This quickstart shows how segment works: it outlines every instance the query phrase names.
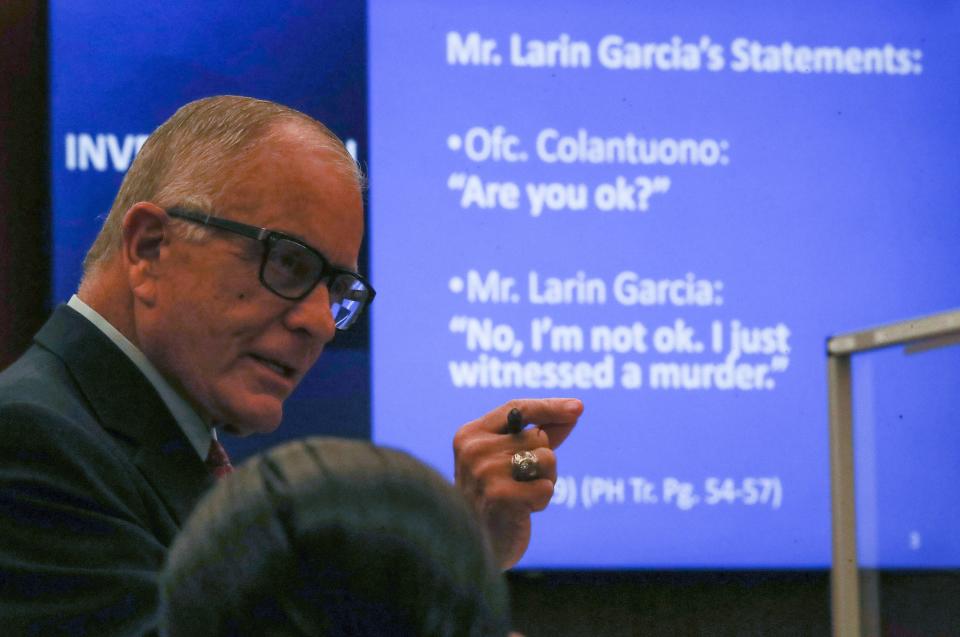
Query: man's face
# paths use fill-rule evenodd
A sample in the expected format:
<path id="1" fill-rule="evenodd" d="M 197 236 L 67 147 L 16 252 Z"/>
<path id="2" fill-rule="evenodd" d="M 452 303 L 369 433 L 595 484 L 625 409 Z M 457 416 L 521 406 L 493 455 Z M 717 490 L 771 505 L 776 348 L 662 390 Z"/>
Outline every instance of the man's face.
<path id="1" fill-rule="evenodd" d="M 280 422 L 284 402 L 336 333 L 325 285 L 319 285 L 302 301 L 285 300 L 266 289 L 259 281 L 262 243 L 213 228 L 210 240 L 197 244 L 173 237 L 158 261 L 157 294 L 154 308 L 138 308 L 137 324 L 139 344 L 151 361 L 185 394 L 199 412 L 237 435 L 272 431 Z M 214 215 L 291 234 L 318 250 L 334 265 L 355 270 L 363 231 L 362 199 L 356 182 L 343 168 L 330 165 L 336 155 L 311 143 L 293 137 L 264 145 L 228 174 L 215 203 Z"/>

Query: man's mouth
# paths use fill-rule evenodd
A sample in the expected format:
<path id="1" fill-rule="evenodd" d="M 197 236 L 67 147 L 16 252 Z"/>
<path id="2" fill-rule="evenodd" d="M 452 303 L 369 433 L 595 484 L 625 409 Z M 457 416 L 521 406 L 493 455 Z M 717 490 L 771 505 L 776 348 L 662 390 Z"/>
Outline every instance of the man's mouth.
<path id="1" fill-rule="evenodd" d="M 285 378 L 291 378 L 295 375 L 296 369 L 280 362 L 276 360 L 255 354 L 250 354 L 251 357 L 281 376 Z"/>

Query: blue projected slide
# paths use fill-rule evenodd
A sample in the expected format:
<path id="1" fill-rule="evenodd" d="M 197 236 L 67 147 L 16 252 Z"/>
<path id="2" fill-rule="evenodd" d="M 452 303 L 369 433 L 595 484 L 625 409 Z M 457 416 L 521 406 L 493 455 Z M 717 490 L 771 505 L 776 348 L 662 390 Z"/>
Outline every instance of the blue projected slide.
<path id="1" fill-rule="evenodd" d="M 960 481 L 960 426 L 960 348 L 956 345 L 939 349 L 912 351 L 896 348 L 858 354 L 852 358 L 855 489 L 858 562 L 865 568 L 960 568 L 960 538 L 954 530 L 960 525 L 960 499 L 954 496 L 955 487 Z"/>
<path id="2" fill-rule="evenodd" d="M 888 2 L 858 6 L 828 2 L 748 3 L 709 8 L 691 3 L 446 3 L 373 0 L 368 9 L 371 170 L 371 269 L 379 294 L 372 315 L 373 427 L 375 440 L 407 448 L 451 474 L 450 439 L 455 427 L 513 397 L 569 395 L 585 400 L 582 423 L 559 451 L 560 475 L 552 504 L 534 520 L 534 542 L 521 565 L 531 567 L 824 567 L 831 559 L 825 340 L 830 334 L 960 306 L 960 214 L 960 53 L 957 3 Z M 895 565 L 960 564 L 960 547 L 935 536 L 955 533 L 928 506 L 906 527 L 927 529 L 924 542 Z M 935 492 L 921 474 L 914 490 Z"/>
<path id="3" fill-rule="evenodd" d="M 828 335 L 960 306 L 960 214 L 960 49 L 960 11 L 956 3 L 887 2 L 857 6 L 815 1 L 705 8 L 699 3 L 483 2 L 258 0 L 249 2 L 68 2 L 50 2 L 54 302 L 64 302 L 77 287 L 81 260 L 144 136 L 187 101 L 212 94 L 235 93 L 270 98 L 303 110 L 328 124 L 370 165 L 369 270 L 379 295 L 371 310 L 370 355 L 362 324 L 331 347 L 286 406 L 284 422 L 275 436 L 226 441 L 234 458 L 306 433 L 366 436 L 372 418 L 374 440 L 407 449 L 451 475 L 451 438 L 457 426 L 516 396 L 578 396 L 587 406 L 580 425 L 559 451 L 560 477 L 552 504 L 534 519 L 534 542 L 521 565 L 529 567 L 760 568 L 824 567 L 830 560 L 825 345 Z M 874 434 L 876 472 L 865 493 L 892 493 L 903 502 L 864 499 L 862 512 L 875 523 L 863 557 L 879 567 L 960 565 L 960 546 L 948 536 L 959 512 L 931 497 L 912 507 L 908 498 L 940 492 L 955 470 L 884 473 L 899 456 L 914 468 L 934 449 L 951 445 L 952 406 L 935 403 L 926 420 L 943 426 L 913 437 L 892 422 Z M 884 366 L 860 394 L 858 409 L 884 424 L 895 392 L 918 387 L 946 362 L 934 357 L 909 384 Z"/>

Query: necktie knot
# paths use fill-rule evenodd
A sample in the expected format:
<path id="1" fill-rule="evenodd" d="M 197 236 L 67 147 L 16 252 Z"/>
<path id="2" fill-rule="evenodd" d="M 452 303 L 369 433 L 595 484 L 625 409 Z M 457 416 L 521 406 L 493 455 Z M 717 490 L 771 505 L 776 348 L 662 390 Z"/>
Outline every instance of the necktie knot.
<path id="1" fill-rule="evenodd" d="M 230 473 L 234 470 L 228 455 L 222 445 L 216 439 L 212 439 L 210 445 L 205 463 L 212 475 L 219 479 Z"/>

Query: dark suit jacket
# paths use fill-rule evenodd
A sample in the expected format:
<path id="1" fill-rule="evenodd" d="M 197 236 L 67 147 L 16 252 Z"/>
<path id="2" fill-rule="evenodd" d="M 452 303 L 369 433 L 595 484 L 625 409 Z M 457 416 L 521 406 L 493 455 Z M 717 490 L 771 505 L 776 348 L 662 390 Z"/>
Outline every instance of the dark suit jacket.
<path id="1" fill-rule="evenodd" d="M 103 333 L 73 309 L 61 305 L 37 335 L 33 347 L 0 376 L 0 635 L 142 635 L 155 630 L 158 598 L 155 579 L 174 536 L 212 478 L 153 387 L 126 356 Z"/>

